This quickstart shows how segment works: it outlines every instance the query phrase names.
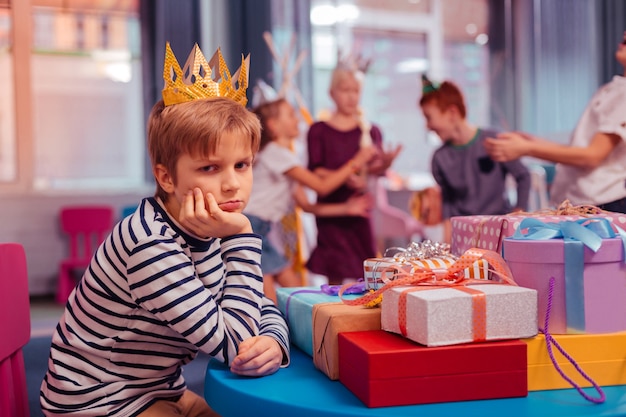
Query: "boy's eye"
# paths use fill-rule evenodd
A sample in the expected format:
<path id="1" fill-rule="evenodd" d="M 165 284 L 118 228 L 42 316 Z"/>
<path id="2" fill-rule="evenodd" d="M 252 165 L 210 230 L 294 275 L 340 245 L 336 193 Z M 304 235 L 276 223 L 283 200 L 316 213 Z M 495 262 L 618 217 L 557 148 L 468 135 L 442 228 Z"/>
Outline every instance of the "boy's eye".
<path id="1" fill-rule="evenodd" d="M 212 172 L 212 171 L 216 170 L 216 166 L 214 165 L 208 165 L 200 168 L 201 171 L 206 172 Z"/>
<path id="2" fill-rule="evenodd" d="M 237 169 L 243 169 L 249 167 L 251 165 L 250 162 L 247 161 L 243 161 L 236 164 L 236 166 Z"/>

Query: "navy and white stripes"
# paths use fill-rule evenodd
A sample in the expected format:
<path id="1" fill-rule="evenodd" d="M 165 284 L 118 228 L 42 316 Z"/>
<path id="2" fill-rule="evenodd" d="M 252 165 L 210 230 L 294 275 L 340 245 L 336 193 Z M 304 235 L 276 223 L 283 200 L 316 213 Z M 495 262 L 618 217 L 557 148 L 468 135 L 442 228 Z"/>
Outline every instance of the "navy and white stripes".
<path id="1" fill-rule="evenodd" d="M 41 402 L 44 412 L 49 415 L 63 414 L 132 416 L 142 411 L 157 398 L 173 397 L 183 392 L 185 386 L 180 367 L 193 359 L 200 350 L 228 363 L 236 356 L 239 341 L 261 334 L 275 338 L 287 353 L 289 348 L 288 331 L 283 318 L 271 301 L 264 297 L 260 265 L 261 239 L 255 234 L 239 235 L 227 238 L 202 240 L 189 235 L 169 217 L 162 206 L 153 198 L 144 200 L 136 212 L 119 223 L 97 251 L 87 271 L 69 300 L 64 314 L 53 337 L 48 371 L 41 386 Z"/>

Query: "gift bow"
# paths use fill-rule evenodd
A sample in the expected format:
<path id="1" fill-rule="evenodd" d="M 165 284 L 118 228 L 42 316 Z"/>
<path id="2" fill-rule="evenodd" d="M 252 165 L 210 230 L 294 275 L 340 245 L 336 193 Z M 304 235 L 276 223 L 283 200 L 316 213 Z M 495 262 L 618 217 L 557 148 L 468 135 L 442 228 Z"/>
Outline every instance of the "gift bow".
<path id="1" fill-rule="evenodd" d="M 498 253 L 483 249 L 473 248 L 468 250 L 446 270 L 436 270 L 420 267 L 410 272 L 395 268 L 393 266 L 385 268 L 382 272 L 390 272 L 396 277 L 377 290 L 369 293 L 357 299 L 351 300 L 345 300 L 341 298 L 348 285 L 342 287 L 338 293 L 344 304 L 353 305 L 372 305 L 386 291 L 392 288 L 402 286 L 411 286 L 400 294 L 398 306 L 399 327 L 403 336 L 407 336 L 406 325 L 406 298 L 409 292 L 447 287 L 456 289 L 470 294 L 473 299 L 473 328 L 474 340 L 478 341 L 486 339 L 486 300 L 483 292 L 465 286 L 471 284 L 490 284 L 503 283 L 511 285 L 517 285 L 513 278 L 509 267 Z M 501 282 L 479 279 L 466 279 L 463 271 L 481 259 L 486 260 L 493 269 L 489 269 L 500 277 Z"/>
<path id="2" fill-rule="evenodd" d="M 502 257 L 497 253 L 489 250 L 477 248 L 470 248 L 446 270 L 435 270 L 417 266 L 411 273 L 392 266 L 384 267 L 381 273 L 391 272 L 394 279 L 375 291 L 369 293 L 359 298 L 351 300 L 341 299 L 347 305 L 364 305 L 372 302 L 386 291 L 392 288 L 400 286 L 448 286 L 496 283 L 498 282 L 479 279 L 468 279 L 464 277 L 463 271 L 481 259 L 485 259 L 492 268 L 488 270 L 497 274 L 503 282 L 512 285 L 517 285 L 508 266 Z M 340 298 L 351 284 L 345 284 L 339 291 Z"/>
<path id="3" fill-rule="evenodd" d="M 525 218 L 520 223 L 514 234 L 511 238 L 518 240 L 543 240 L 563 238 L 566 241 L 577 241 L 586 246 L 594 252 L 598 251 L 602 244 L 602 239 L 607 238 L 614 238 L 618 236 L 622 239 L 624 251 L 624 261 L 626 264 L 626 232 L 622 229 L 605 218 L 586 218 L 573 221 L 563 221 L 556 223 L 547 223 L 534 218 Z M 528 230 L 524 234 L 522 230 Z"/>

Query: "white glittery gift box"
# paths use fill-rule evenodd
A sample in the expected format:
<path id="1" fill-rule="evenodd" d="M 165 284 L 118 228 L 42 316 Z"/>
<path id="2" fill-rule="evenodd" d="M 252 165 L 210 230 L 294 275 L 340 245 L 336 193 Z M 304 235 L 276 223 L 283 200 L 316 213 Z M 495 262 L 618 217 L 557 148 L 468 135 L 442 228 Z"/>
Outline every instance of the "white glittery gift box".
<path id="1" fill-rule="evenodd" d="M 535 290 L 511 285 L 493 284 L 463 286 L 476 294 L 472 295 L 454 287 L 440 287 L 408 292 L 406 296 L 406 306 L 403 314 L 400 301 L 402 292 L 413 287 L 395 287 L 384 292 L 382 304 L 381 323 L 383 330 L 398 333 L 418 343 L 428 346 L 441 346 L 488 340 L 514 339 L 532 337 L 538 333 L 537 324 L 537 294 Z M 405 326 L 400 322 L 405 318 Z"/>

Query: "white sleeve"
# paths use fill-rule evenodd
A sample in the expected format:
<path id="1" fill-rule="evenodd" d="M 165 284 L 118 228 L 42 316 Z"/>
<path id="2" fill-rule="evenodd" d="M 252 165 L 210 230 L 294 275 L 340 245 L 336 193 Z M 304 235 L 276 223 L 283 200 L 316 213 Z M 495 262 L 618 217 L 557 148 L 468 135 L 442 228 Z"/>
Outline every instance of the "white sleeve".
<path id="1" fill-rule="evenodd" d="M 616 134 L 622 138 L 622 140 L 626 140 L 626 89 L 623 83 L 605 86 L 607 89 L 601 97 L 597 100 L 593 99 L 591 105 L 595 107 L 594 109 L 598 119 L 598 131 L 605 133 L 611 133 Z"/>

